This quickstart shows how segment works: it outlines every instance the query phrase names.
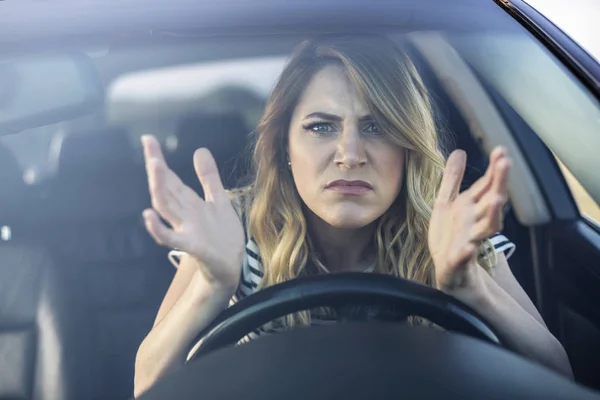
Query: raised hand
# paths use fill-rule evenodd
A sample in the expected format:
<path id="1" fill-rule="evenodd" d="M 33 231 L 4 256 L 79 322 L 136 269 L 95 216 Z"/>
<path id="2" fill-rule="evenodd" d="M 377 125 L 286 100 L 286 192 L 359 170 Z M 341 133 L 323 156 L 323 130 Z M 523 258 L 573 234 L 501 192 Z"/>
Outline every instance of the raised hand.
<path id="1" fill-rule="evenodd" d="M 196 192 L 183 183 L 177 175 L 167 166 L 158 141 L 153 136 L 143 136 L 142 141 L 150 194 L 152 202 L 152 208 L 144 210 L 143 215 L 147 230 L 158 244 L 183 251 L 197 260 L 201 271 L 209 281 L 226 286 L 236 286 L 239 280 L 244 250 L 244 235 L 242 225 L 221 182 L 216 164 L 210 152 L 206 149 L 198 149 L 194 154 L 194 167 L 205 194 L 204 200 L 199 197 Z M 170 226 L 165 225 L 159 217 L 166 221 Z"/>
<path id="2" fill-rule="evenodd" d="M 503 208 L 508 198 L 507 183 L 510 161 L 503 148 L 499 147 L 492 151 L 486 173 L 467 190 L 459 193 L 460 185 L 463 178 L 466 164 L 466 154 L 462 151 L 454 151 L 447 160 L 441 185 L 429 225 L 428 244 L 434 262 L 437 287 L 445 292 L 467 287 L 474 282 L 476 274 L 480 272 L 476 257 L 479 244 L 484 240 L 503 228 Z"/>

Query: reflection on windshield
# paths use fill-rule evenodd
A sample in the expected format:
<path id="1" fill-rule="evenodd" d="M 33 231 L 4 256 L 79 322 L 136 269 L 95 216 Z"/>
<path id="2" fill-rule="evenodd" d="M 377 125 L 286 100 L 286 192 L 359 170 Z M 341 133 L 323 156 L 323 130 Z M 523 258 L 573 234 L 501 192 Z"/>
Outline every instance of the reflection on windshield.
<path id="1" fill-rule="evenodd" d="M 289 54 L 249 57 L 246 49 L 243 56 L 218 60 L 181 64 L 173 58 L 173 66 L 156 69 L 144 69 L 141 62 L 137 71 L 129 72 L 130 66 L 122 66 L 127 72 L 108 84 L 105 110 L 99 110 L 95 116 L 36 129 L 16 135 L 0 137 L 0 142 L 13 152 L 26 176 L 45 176 L 52 173 L 48 160 L 49 149 L 53 135 L 83 131 L 109 124 L 125 125 L 133 146 L 139 146 L 139 136 L 148 133 L 153 134 L 162 140 L 167 150 L 175 150 L 178 144 L 177 127 L 181 120 L 190 116 L 234 113 L 242 118 L 249 133 L 253 130 L 262 114 L 267 97 Z M 459 56 L 463 58 L 491 83 L 522 116 L 594 197 L 600 196 L 600 182 L 592 173 L 598 169 L 594 150 L 600 147 L 600 109 L 595 101 L 564 68 L 560 65 L 526 32 L 502 33 L 446 35 Z M 102 58 L 99 69 L 110 67 L 112 76 L 118 76 L 119 64 L 125 54 L 133 54 L 141 48 L 131 47 L 109 53 Z M 174 46 L 143 50 L 146 57 L 152 57 L 164 66 L 176 52 Z M 403 40 L 407 35 L 393 35 L 395 40 Z M 202 58 L 209 59 L 208 55 L 203 53 Z M 186 55 L 191 50 L 185 47 Z"/>
<path id="2" fill-rule="evenodd" d="M 600 107 L 597 101 L 567 69 L 553 58 L 545 48 L 526 35 L 489 35 L 461 36 L 454 38 L 453 42 L 455 46 L 473 67 L 477 69 L 482 75 L 522 117 L 590 193 L 596 200 L 600 199 L 600 182 L 595 174 L 599 166 L 597 152 L 600 147 Z"/>

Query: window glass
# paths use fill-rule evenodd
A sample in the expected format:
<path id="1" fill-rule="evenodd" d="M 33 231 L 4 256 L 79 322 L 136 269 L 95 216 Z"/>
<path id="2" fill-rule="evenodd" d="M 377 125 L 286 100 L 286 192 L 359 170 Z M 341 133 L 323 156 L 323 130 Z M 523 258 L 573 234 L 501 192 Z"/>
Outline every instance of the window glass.
<path id="1" fill-rule="evenodd" d="M 576 178 L 558 158 L 556 158 L 562 172 L 582 215 L 600 226 L 600 207 Z"/>
<path id="2" fill-rule="evenodd" d="M 495 88 L 538 135 L 559 160 L 574 197 L 583 213 L 598 220 L 598 201 L 600 197 L 600 180 L 597 175 L 600 170 L 600 104 L 580 82 L 544 48 L 529 35 L 504 35 L 486 34 L 477 36 L 461 36 L 455 42 L 461 53 L 478 72 Z"/>

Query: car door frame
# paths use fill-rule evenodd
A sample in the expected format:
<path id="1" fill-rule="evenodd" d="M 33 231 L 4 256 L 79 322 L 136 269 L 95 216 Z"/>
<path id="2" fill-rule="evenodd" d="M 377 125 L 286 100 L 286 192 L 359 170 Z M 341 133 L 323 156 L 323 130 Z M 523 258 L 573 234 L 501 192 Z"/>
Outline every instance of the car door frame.
<path id="1" fill-rule="evenodd" d="M 553 217 L 551 223 L 531 228 L 530 237 L 536 301 L 549 327 L 561 340 L 571 360 L 576 380 L 600 390 L 600 225 L 581 214 L 563 174 L 554 156 L 537 135 L 503 99 L 490 92 L 511 130 L 520 132 L 515 137 L 523 151 L 529 154 L 530 167 L 536 176 Z M 493 0 L 539 40 L 582 84 L 600 103 L 600 64 L 565 33 L 536 10 L 522 0 Z"/>

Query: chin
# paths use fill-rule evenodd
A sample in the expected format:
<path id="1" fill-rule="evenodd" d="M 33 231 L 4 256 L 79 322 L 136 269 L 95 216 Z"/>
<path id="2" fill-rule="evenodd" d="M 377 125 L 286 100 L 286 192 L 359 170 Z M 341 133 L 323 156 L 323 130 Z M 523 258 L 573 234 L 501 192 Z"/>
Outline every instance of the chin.
<path id="1" fill-rule="evenodd" d="M 376 219 L 380 217 L 382 213 L 374 212 L 374 210 L 355 210 L 344 209 L 340 210 L 331 210 L 320 217 L 326 222 L 326 223 L 336 228 L 345 229 L 357 229 L 365 227 L 373 223 Z"/>

